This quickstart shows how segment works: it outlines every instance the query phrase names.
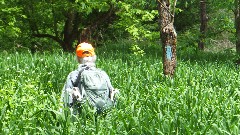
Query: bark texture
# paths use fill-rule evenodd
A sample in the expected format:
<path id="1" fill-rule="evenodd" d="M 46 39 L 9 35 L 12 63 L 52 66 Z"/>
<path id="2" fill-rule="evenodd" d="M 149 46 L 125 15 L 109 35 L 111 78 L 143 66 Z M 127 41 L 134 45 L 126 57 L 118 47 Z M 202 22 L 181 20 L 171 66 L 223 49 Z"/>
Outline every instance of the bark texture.
<path id="1" fill-rule="evenodd" d="M 236 35 L 236 48 L 237 54 L 240 54 L 240 0 L 236 0 L 235 7 L 236 7 L 235 10 L 235 21 Z"/>
<path id="2" fill-rule="evenodd" d="M 175 71 L 177 58 L 176 53 L 177 36 L 173 23 L 174 17 L 172 13 L 171 15 L 170 8 L 170 4 L 169 0 L 157 0 L 158 4 L 158 8 L 160 21 L 160 38 L 161 38 L 163 54 L 162 53 L 163 63 L 163 71 L 164 75 L 167 75 L 173 77 Z"/>
<path id="3" fill-rule="evenodd" d="M 207 29 L 207 19 L 206 4 L 206 0 L 200 0 L 200 19 L 201 23 L 200 30 L 200 35 L 199 40 L 198 47 L 200 50 L 204 50 L 205 42 L 206 35 Z"/>

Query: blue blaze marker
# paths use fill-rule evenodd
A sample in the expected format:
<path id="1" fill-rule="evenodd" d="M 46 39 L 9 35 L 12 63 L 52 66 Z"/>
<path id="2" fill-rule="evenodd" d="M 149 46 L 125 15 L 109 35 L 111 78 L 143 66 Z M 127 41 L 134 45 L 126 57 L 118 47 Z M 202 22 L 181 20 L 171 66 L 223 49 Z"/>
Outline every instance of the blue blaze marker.
<path id="1" fill-rule="evenodd" d="M 164 48 L 166 48 L 166 52 L 167 60 L 170 60 L 171 62 L 172 56 L 172 50 L 171 46 L 168 45 Z"/>

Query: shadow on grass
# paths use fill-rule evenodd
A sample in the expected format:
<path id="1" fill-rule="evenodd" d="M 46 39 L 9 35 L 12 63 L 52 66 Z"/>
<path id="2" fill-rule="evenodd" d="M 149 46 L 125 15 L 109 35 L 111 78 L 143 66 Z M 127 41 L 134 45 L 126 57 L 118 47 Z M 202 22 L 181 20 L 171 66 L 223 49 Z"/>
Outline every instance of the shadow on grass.
<path id="1" fill-rule="evenodd" d="M 220 52 L 207 52 L 194 49 L 193 49 L 189 51 L 183 51 L 179 49 L 178 52 L 178 59 L 182 61 L 199 62 L 209 63 L 214 62 L 226 63 L 227 62 L 233 63 L 235 62 L 237 58 L 236 53 L 232 52 L 233 51 L 228 51 L 228 50 Z"/>
<path id="2" fill-rule="evenodd" d="M 197 62 L 202 62 L 207 63 L 214 62 L 218 62 L 222 63 L 226 62 L 230 62 L 234 63 L 237 59 L 235 52 L 231 51 L 232 50 L 227 50 L 220 52 L 212 52 L 200 51 L 193 47 L 186 48 L 182 48 L 181 47 L 177 48 L 177 60 L 180 61 L 189 61 L 194 63 Z M 135 52 L 131 50 L 132 42 L 130 41 L 118 41 L 120 42 L 115 42 L 106 44 L 102 46 L 97 49 L 97 53 L 100 53 L 102 57 L 108 58 L 108 56 L 112 56 L 110 57 L 116 59 L 121 59 L 125 61 L 128 61 L 132 59 L 130 58 L 134 53 Z M 143 50 L 145 54 L 143 55 L 145 58 L 152 59 L 157 59 L 162 60 L 162 48 L 159 42 L 151 43 L 145 42 L 143 42 L 137 45 Z"/>

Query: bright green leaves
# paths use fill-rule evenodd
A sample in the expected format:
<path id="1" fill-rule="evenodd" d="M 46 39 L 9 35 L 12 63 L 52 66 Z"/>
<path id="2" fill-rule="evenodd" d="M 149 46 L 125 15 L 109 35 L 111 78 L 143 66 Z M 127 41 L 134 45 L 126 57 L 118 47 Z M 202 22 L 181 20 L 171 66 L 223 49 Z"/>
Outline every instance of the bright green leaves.
<path id="1" fill-rule="evenodd" d="M 1 11 L 0 14 L 0 34 L 4 34 L 0 37 L 10 36 L 8 37 L 17 37 L 20 33 L 21 31 L 18 26 L 17 17 L 21 17 L 21 8 L 18 7 L 13 5 L 13 7 L 11 4 L 11 6 L 7 4 L 3 1 L 2 0 L 2 5 L 0 5 L 1 9 L 0 10 Z M 0 39 L 1 41 L 1 37 Z"/>
<path id="2" fill-rule="evenodd" d="M 135 25 L 131 25 L 133 26 L 129 26 L 128 28 L 125 29 L 133 36 L 134 39 L 139 39 L 140 38 L 139 35 L 139 30 Z"/>
<path id="3" fill-rule="evenodd" d="M 132 50 L 134 55 L 139 56 L 144 56 L 145 54 L 145 53 L 138 45 L 134 44 L 135 45 L 132 45 L 130 49 Z"/>
<path id="4" fill-rule="evenodd" d="M 212 1 L 211 3 L 208 4 L 214 5 L 210 8 L 222 9 L 226 9 L 231 10 L 235 8 L 235 1 L 237 0 L 220 0 L 216 1 Z"/>
<path id="5" fill-rule="evenodd" d="M 135 1 L 136 2 L 131 3 L 123 2 L 119 2 L 117 5 L 120 10 L 119 12 L 116 12 L 118 16 L 122 17 L 121 18 L 117 23 L 117 25 L 122 27 L 131 35 L 134 40 L 140 40 L 149 36 L 149 26 L 153 26 L 154 22 L 152 20 L 156 18 L 158 14 L 157 10 L 151 9 L 145 9 L 144 4 L 147 4 L 143 2 L 142 5 L 140 2 L 140 4 Z M 151 23 L 147 25 L 144 24 L 147 22 L 153 22 Z M 157 30 L 156 26 L 155 29 Z"/>
<path id="6" fill-rule="evenodd" d="M 89 0 L 83 1 L 77 0 L 75 1 L 76 5 L 75 6 L 78 10 L 79 11 L 83 13 L 86 13 L 87 15 L 91 13 L 92 13 L 93 10 L 98 10 L 98 12 L 105 12 L 109 10 L 110 6 L 111 5 L 107 3 L 110 1 L 106 0 L 102 1 L 94 0 Z"/>
<path id="7" fill-rule="evenodd" d="M 157 10 L 151 10 L 153 11 L 148 12 L 150 11 L 147 11 L 143 14 L 142 19 L 144 21 L 153 21 L 154 17 L 155 19 L 158 14 Z"/>
<path id="8" fill-rule="evenodd" d="M 116 4 L 118 9 L 119 9 L 116 13 L 120 18 L 120 20 L 116 22 L 115 28 L 117 26 L 118 29 L 124 29 L 128 34 L 129 32 L 130 37 L 135 43 L 131 48 L 135 55 L 144 55 L 144 51 L 138 47 L 138 41 L 149 40 L 155 40 L 159 38 L 159 36 L 156 37 L 156 32 L 159 33 L 158 30 L 158 25 L 154 25 L 157 24 L 153 21 L 157 18 L 158 13 L 157 10 L 156 10 L 149 5 L 147 5 L 148 3 L 141 1 L 135 1 L 129 2 L 131 1 L 121 2 L 121 1 Z M 149 8 L 145 7 L 149 6 Z"/>
<path id="9" fill-rule="evenodd" d="M 23 31 L 21 28 L 22 24 L 23 25 L 22 21 L 20 21 L 21 19 L 26 18 L 26 17 L 23 12 L 24 11 L 22 7 L 21 7 L 16 3 L 12 1 L 1 1 L 0 8 L 0 42 L 5 43 L 1 45 L 2 50 L 3 49 L 7 49 L 12 48 L 14 43 L 16 43 L 23 33 Z M 10 46 L 12 47 L 9 47 Z"/>
<path id="10" fill-rule="evenodd" d="M 22 0 L 18 1 L 12 0 L 14 1 L 0 1 L 4 4 L 0 5 L 4 17 L 0 21 L 0 34 L 10 33 L 6 37 L 0 36 L 6 40 L 7 37 L 15 38 L 18 40 L 16 44 L 21 44 L 25 46 L 33 46 L 37 42 L 42 45 L 45 44 L 52 44 L 52 40 L 57 42 L 53 44 L 61 44 L 66 36 L 63 35 L 67 33 L 64 29 L 68 28 L 68 32 L 72 33 L 74 28 L 74 34 L 78 35 L 84 28 L 96 26 L 97 27 L 96 31 L 92 31 L 92 35 L 89 37 L 94 37 L 99 33 L 103 34 L 103 36 L 112 38 L 111 35 L 119 35 L 123 33 L 127 37 L 138 40 L 146 38 L 151 40 L 154 39 L 152 35 L 152 30 L 158 31 L 156 23 L 157 13 L 155 1 L 150 1 L 148 2 L 140 0 L 135 1 L 131 0 L 124 1 L 108 0 L 70 0 L 38 1 L 31 0 L 27 1 Z M 47 35 L 45 39 L 37 37 L 37 33 L 43 35 Z M 11 30 L 5 31 L 5 26 L 6 21 Z M 111 32 L 105 33 L 100 33 L 109 28 L 110 25 Z M 77 36 L 73 36 L 73 41 L 68 41 L 73 43 L 78 40 Z M 33 33 L 36 38 L 29 39 Z M 104 16 L 109 16 L 103 22 Z M 68 20 L 73 24 L 69 25 L 67 20 Z"/>

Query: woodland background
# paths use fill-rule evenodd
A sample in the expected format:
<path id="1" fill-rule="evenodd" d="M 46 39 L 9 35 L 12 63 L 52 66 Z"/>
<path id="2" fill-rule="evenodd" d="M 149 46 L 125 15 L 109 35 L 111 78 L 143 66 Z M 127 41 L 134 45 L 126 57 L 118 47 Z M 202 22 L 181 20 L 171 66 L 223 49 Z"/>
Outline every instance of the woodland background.
<path id="1" fill-rule="evenodd" d="M 25 134 L 73 135 L 77 134 L 90 135 L 96 134 L 101 135 L 137 135 L 141 134 L 152 135 L 180 134 L 189 135 L 198 134 L 217 135 L 240 135 L 240 80 L 239 65 L 240 40 L 239 6 L 240 0 L 190 0 L 186 1 L 152 0 L 81 0 L 0 0 L 0 115 L 0 134 L 6 135 Z M 78 67 L 74 51 L 77 44 L 86 40 L 93 44 L 98 55 L 97 66 L 105 70 L 111 79 L 112 85 L 120 90 L 120 94 L 117 106 L 104 116 L 95 116 L 93 112 L 86 112 L 76 117 L 74 122 L 67 107 L 61 114 L 59 110 L 61 92 L 68 74 Z M 163 73 L 165 69 L 165 59 L 164 46 L 162 30 L 165 16 L 170 16 L 170 20 L 174 25 L 177 35 L 177 41 L 172 48 L 176 49 L 177 61 L 172 62 L 173 68 L 176 64 L 173 78 L 166 77 Z M 165 37 L 171 37 L 166 33 Z"/>
<path id="2" fill-rule="evenodd" d="M 132 40 L 133 48 L 141 42 L 146 41 L 156 44 L 160 44 L 160 39 L 159 16 L 157 8 L 157 1 L 153 0 L 146 1 L 138 0 L 128 0 L 124 1 L 116 0 L 86 0 L 82 1 L 76 0 L 50 0 L 46 1 L 38 0 L 31 0 L 27 1 L 23 0 L 1 0 L 0 5 L 0 36 L 1 50 L 9 50 L 14 49 L 19 51 L 28 48 L 33 52 L 38 51 L 50 51 L 60 49 L 67 51 L 73 51 L 76 45 L 80 42 L 87 41 L 93 43 L 96 47 L 111 41 L 115 42 L 123 39 Z M 229 50 L 236 51 L 237 38 L 239 34 L 237 18 L 239 14 L 239 4 L 238 0 L 206 1 L 207 24 L 204 39 L 201 38 L 200 28 L 201 22 L 200 18 L 201 14 L 200 5 L 201 1 L 197 0 L 192 0 L 188 1 L 177 1 L 175 11 L 174 26 L 178 35 L 178 52 L 182 52 L 189 49 L 198 50 L 198 41 L 203 40 L 205 44 L 205 51 L 216 51 Z"/>

